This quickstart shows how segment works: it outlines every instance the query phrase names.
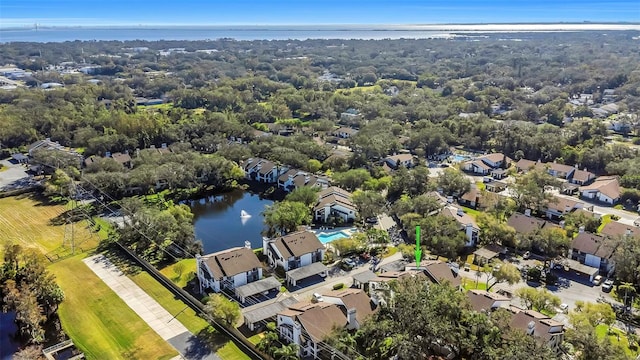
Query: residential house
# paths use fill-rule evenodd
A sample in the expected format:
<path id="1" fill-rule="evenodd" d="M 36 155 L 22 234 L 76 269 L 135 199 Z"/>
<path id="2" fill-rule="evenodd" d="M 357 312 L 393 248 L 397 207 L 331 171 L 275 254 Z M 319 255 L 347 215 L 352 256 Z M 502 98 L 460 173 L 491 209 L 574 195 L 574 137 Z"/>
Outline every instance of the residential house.
<path id="1" fill-rule="evenodd" d="M 484 290 L 477 290 L 473 289 L 466 292 L 466 294 L 472 307 L 474 311 L 484 313 L 489 312 L 501 307 L 508 308 L 510 300 L 509 298 L 503 295 L 496 293 L 491 292 Z"/>
<path id="2" fill-rule="evenodd" d="M 487 183 L 485 183 L 485 189 L 490 192 L 495 192 L 495 193 L 504 191 L 507 187 L 507 183 L 499 181 L 491 181 Z"/>
<path id="3" fill-rule="evenodd" d="M 363 290 L 350 288 L 343 289 L 326 292 L 322 294 L 323 302 L 334 304 L 340 307 L 347 316 L 347 329 L 358 329 L 363 324 L 367 317 L 371 316 L 375 311 L 375 307 L 371 300 Z"/>
<path id="4" fill-rule="evenodd" d="M 482 161 L 478 159 L 474 160 L 471 160 L 464 163 L 462 167 L 463 170 L 469 172 L 476 174 L 483 175 L 487 175 L 491 172 L 492 168 L 488 165 Z"/>
<path id="5" fill-rule="evenodd" d="M 538 160 L 538 162 L 529 160 L 523 158 L 518 161 L 515 165 L 518 172 L 525 172 L 537 167 L 541 164 Z"/>
<path id="6" fill-rule="evenodd" d="M 492 153 L 490 154 L 484 155 L 477 158 L 477 160 L 480 160 L 489 166 L 493 169 L 502 167 L 506 167 L 511 160 L 502 153 Z"/>
<path id="7" fill-rule="evenodd" d="M 339 129 L 335 130 L 332 134 L 337 137 L 344 139 L 346 139 L 350 138 L 356 134 L 357 134 L 358 130 L 348 127 L 340 127 Z"/>
<path id="8" fill-rule="evenodd" d="M 604 227 L 600 230 L 600 234 L 607 237 L 612 238 L 618 238 L 626 236 L 636 236 L 640 235 L 640 228 L 636 226 L 624 224 L 617 221 L 610 221 L 604 225 Z"/>
<path id="9" fill-rule="evenodd" d="M 493 179 L 500 180 L 505 178 L 506 176 L 507 178 L 507 172 L 506 170 L 501 168 L 496 168 L 498 169 L 492 169 L 490 172 L 491 175 Z"/>
<path id="10" fill-rule="evenodd" d="M 614 268 L 612 257 L 615 250 L 615 243 L 612 239 L 586 232 L 581 232 L 572 240 L 571 247 L 569 251 L 568 257 L 574 260 L 578 261 L 582 264 L 598 269 L 608 275 Z"/>
<path id="11" fill-rule="evenodd" d="M 111 157 L 112 158 L 117 162 L 123 166 L 127 168 L 131 168 L 132 166 L 132 159 L 128 152 L 122 153 L 118 152 L 112 154 Z"/>
<path id="12" fill-rule="evenodd" d="M 473 209 L 474 209 L 478 206 L 480 201 L 481 191 L 478 189 L 473 185 L 472 185 L 471 189 L 458 198 L 458 203 L 461 205 L 469 207 Z"/>
<path id="13" fill-rule="evenodd" d="M 578 209 L 584 208 L 584 203 L 580 201 L 567 198 L 554 196 L 551 200 L 547 201 L 543 208 L 548 219 L 555 220 L 561 219 L 565 215 Z"/>
<path id="14" fill-rule="evenodd" d="M 532 310 L 523 310 L 512 307 L 509 310 L 513 313 L 509 327 L 523 331 L 528 335 L 533 336 L 536 340 L 557 352 L 560 352 L 560 347 L 564 340 L 564 327 L 563 323 L 556 321 L 545 315 Z"/>
<path id="15" fill-rule="evenodd" d="M 318 201 L 314 207 L 313 211 L 315 221 L 328 222 L 329 218 L 333 216 L 342 219 L 342 221 L 346 223 L 355 221 L 357 210 L 351 199 L 352 193 L 337 187 L 333 186 L 318 192 Z"/>
<path id="16" fill-rule="evenodd" d="M 215 292 L 219 292 L 225 289 L 231 289 L 253 282 L 260 280 L 262 277 L 262 266 L 257 257 L 251 249 L 250 246 L 232 248 L 211 254 L 200 256 L 196 255 L 197 274 L 200 284 L 200 288 L 201 292 L 207 289 L 211 289 Z"/>
<path id="17" fill-rule="evenodd" d="M 278 187 L 287 192 L 289 192 L 300 187 L 307 186 L 313 186 L 318 187 L 321 189 L 327 189 L 330 185 L 329 179 L 325 177 L 315 175 L 310 173 L 295 169 L 292 169 L 280 175 L 277 179 Z"/>
<path id="18" fill-rule="evenodd" d="M 289 306 L 289 308 L 277 314 L 277 327 L 280 338 L 289 343 L 297 344 L 298 350 L 298 356 L 302 358 L 312 358 L 316 359 L 320 357 L 321 349 L 319 345 L 329 335 L 333 332 L 334 328 L 342 328 L 348 325 L 348 315 L 355 316 L 355 313 L 345 315 L 338 305 L 321 302 L 315 303 L 303 302 Z"/>
<path id="19" fill-rule="evenodd" d="M 392 271 L 382 272 L 369 281 L 369 293 L 373 302 L 377 305 L 386 306 L 393 306 L 393 302 L 395 295 L 391 283 L 395 281 L 400 281 L 405 278 L 418 277 L 423 278 L 427 281 L 427 277 L 424 271 L 418 270 L 403 270 L 401 271 Z"/>
<path id="20" fill-rule="evenodd" d="M 415 166 L 414 157 L 410 154 L 397 154 L 399 155 L 394 155 L 386 157 L 385 161 L 391 168 L 396 169 L 401 165 L 406 168 L 410 168 Z"/>
<path id="21" fill-rule="evenodd" d="M 602 102 L 605 103 L 610 103 L 615 101 L 616 99 L 615 89 L 604 89 L 602 93 Z"/>
<path id="22" fill-rule="evenodd" d="M 541 219 L 535 218 L 530 215 L 530 210 L 526 210 L 525 214 L 519 213 L 515 213 L 508 219 L 507 224 L 515 229 L 517 234 L 525 235 L 530 233 L 541 229 L 546 226 L 547 222 Z"/>
<path id="23" fill-rule="evenodd" d="M 563 164 L 558 163 L 554 162 L 552 163 L 545 163 L 544 165 L 546 169 L 547 173 L 554 177 L 564 179 L 568 179 L 572 177 L 575 170 L 575 167 Z"/>
<path id="24" fill-rule="evenodd" d="M 65 147 L 59 144 L 59 142 L 54 142 L 49 138 L 45 138 L 47 139 L 37 141 L 28 146 L 28 152 L 29 156 L 33 156 L 34 151 L 39 150 L 58 150 L 65 151 Z"/>
<path id="25" fill-rule="evenodd" d="M 613 176 L 611 177 L 603 177 L 605 176 L 596 178 L 592 184 L 580 187 L 580 195 L 585 198 L 598 201 L 612 205 L 616 203 L 620 200 L 621 192 L 620 186 L 618 181 L 618 177 Z"/>
<path id="26" fill-rule="evenodd" d="M 595 174 L 592 173 L 586 170 L 587 169 L 582 170 L 576 169 L 573 173 L 573 175 L 569 180 L 570 183 L 576 184 L 582 186 L 588 185 L 590 183 L 596 178 Z"/>
<path id="27" fill-rule="evenodd" d="M 325 248 L 314 233 L 307 231 L 301 231 L 274 238 L 263 238 L 263 250 L 268 262 L 271 267 L 281 267 L 286 273 L 287 282 L 295 287 L 298 281 L 315 275 L 319 275 L 323 277 L 327 275 L 328 269 L 321 262 L 324 258 Z"/>
<path id="28" fill-rule="evenodd" d="M 279 177 L 288 170 L 288 166 L 283 166 L 261 158 L 250 158 L 243 162 L 241 166 L 245 172 L 245 178 L 264 183 L 276 183 Z"/>
<path id="29" fill-rule="evenodd" d="M 425 194 L 426 196 L 433 197 L 442 208 L 444 206 L 451 202 L 448 199 L 440 193 L 436 191 L 430 191 Z"/>
<path id="30" fill-rule="evenodd" d="M 467 214 L 462 209 L 452 205 L 448 205 L 442 209 L 441 214 L 447 217 L 452 218 L 459 224 L 461 229 L 465 234 L 467 238 L 467 243 L 464 245 L 468 247 L 475 246 L 478 242 L 480 229 L 476 222 L 474 218 Z"/>
<path id="31" fill-rule="evenodd" d="M 422 269 L 432 283 L 443 284 L 447 281 L 453 288 L 459 288 L 461 285 L 461 278 L 454 273 L 449 265 L 443 262 L 435 260 L 428 260 L 421 263 L 420 269 Z"/>

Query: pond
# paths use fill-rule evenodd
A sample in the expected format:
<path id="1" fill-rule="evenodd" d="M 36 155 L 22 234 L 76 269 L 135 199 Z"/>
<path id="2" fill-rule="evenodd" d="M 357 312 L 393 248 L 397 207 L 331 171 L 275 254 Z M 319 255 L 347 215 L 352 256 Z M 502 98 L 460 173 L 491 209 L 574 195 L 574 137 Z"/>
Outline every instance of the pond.
<path id="1" fill-rule="evenodd" d="M 194 215 L 194 222 L 196 238 L 202 241 L 205 255 L 211 253 L 238 246 L 244 246 L 245 241 L 250 241 L 253 249 L 262 247 L 262 237 L 261 233 L 265 227 L 263 223 L 264 218 L 262 213 L 267 205 L 272 205 L 273 201 L 261 198 L 256 194 L 241 190 L 235 190 L 230 192 L 198 200 L 186 202 L 190 207 Z M 242 216 L 243 211 L 246 215 Z"/>
<path id="2" fill-rule="evenodd" d="M 8 359 L 12 358 L 12 355 L 17 351 L 19 347 L 19 343 L 14 341 L 14 337 L 18 329 L 17 325 L 15 323 L 15 312 L 0 312 L 0 359 Z"/>

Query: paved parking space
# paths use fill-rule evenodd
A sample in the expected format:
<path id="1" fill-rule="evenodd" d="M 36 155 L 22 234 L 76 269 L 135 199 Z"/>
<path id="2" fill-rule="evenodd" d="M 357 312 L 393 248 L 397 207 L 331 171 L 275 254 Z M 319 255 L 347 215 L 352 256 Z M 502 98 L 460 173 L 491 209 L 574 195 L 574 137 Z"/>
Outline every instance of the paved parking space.
<path id="1" fill-rule="evenodd" d="M 26 186 L 31 185 L 32 180 L 30 176 L 27 172 L 27 167 L 23 165 L 19 164 L 15 164 L 8 160 L 1 160 L 0 162 L 3 166 L 3 168 L 0 172 L 0 190 L 13 190 L 22 187 Z"/>

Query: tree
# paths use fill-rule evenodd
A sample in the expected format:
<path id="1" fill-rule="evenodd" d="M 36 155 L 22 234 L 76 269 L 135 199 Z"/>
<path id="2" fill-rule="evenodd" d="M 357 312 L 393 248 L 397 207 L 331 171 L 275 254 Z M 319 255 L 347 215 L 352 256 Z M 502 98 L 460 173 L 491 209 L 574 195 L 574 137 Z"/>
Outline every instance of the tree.
<path id="1" fill-rule="evenodd" d="M 476 220 L 480 229 L 480 233 L 479 236 L 481 245 L 496 244 L 506 246 L 511 246 L 515 245 L 516 232 L 514 228 L 503 222 L 489 213 L 482 212 L 477 216 Z"/>
<path id="2" fill-rule="evenodd" d="M 561 302 L 560 298 L 552 294 L 546 289 L 539 289 L 527 287 L 517 289 L 516 295 L 521 298 L 527 308 L 528 309 L 532 309 L 539 312 L 544 311 L 553 311 Z"/>
<path id="3" fill-rule="evenodd" d="M 277 332 L 269 330 L 271 331 L 265 331 L 264 335 L 256 346 L 258 350 L 262 351 L 272 356 L 277 347 L 278 342 L 279 344 L 279 337 Z"/>
<path id="4" fill-rule="evenodd" d="M 619 241 L 614 256 L 614 260 L 616 264 L 616 275 L 618 279 L 625 282 L 629 282 L 637 286 L 640 285 L 640 237 L 636 236 L 633 237 L 625 238 L 624 241 Z"/>
<path id="5" fill-rule="evenodd" d="M 575 310 L 570 313 L 570 319 L 573 325 L 582 327 L 587 325 L 594 328 L 600 324 L 606 324 L 609 328 L 615 323 L 616 315 L 611 305 L 604 303 L 586 303 L 581 301 L 577 301 L 575 306 Z"/>
<path id="6" fill-rule="evenodd" d="M 534 248 L 546 255 L 547 258 L 552 259 L 564 253 L 568 248 L 570 244 L 570 240 L 566 235 L 563 229 L 555 227 L 547 227 L 534 231 L 527 234 L 522 237 L 522 241 L 520 245 L 521 248 Z"/>
<path id="7" fill-rule="evenodd" d="M 559 183 L 557 179 L 556 179 L 546 172 L 546 169 L 536 169 L 534 168 L 523 174 L 516 177 L 516 181 L 512 188 L 513 197 L 517 204 L 519 209 L 531 209 L 537 211 L 541 209 L 547 202 L 553 201 L 553 196 L 547 192 L 547 187 L 557 187 Z"/>
<path id="8" fill-rule="evenodd" d="M 437 185 L 445 194 L 449 195 L 460 196 L 470 190 L 471 186 L 470 180 L 460 171 L 453 168 L 446 168 L 437 176 Z"/>
<path id="9" fill-rule="evenodd" d="M 367 219 L 372 218 L 380 214 L 385 204 L 385 199 L 380 193 L 372 191 L 355 191 L 352 196 L 352 201 L 357 208 L 359 217 L 361 218 L 363 222 Z"/>
<path id="10" fill-rule="evenodd" d="M 213 294 L 205 306 L 205 312 L 215 320 L 223 323 L 230 327 L 234 327 L 241 317 L 241 312 L 238 304 L 228 299 L 224 296 L 219 294 Z"/>
<path id="11" fill-rule="evenodd" d="M 308 206 L 301 202 L 284 200 L 286 201 L 279 202 L 267 207 L 264 213 L 265 223 L 268 227 L 268 234 L 270 235 L 288 233 L 296 230 L 298 226 L 310 223 L 312 217 Z"/>
<path id="12" fill-rule="evenodd" d="M 371 176 L 367 170 L 363 169 L 353 169 L 341 173 L 337 172 L 333 175 L 333 179 L 336 183 L 338 185 L 350 191 L 352 191 L 358 188 L 367 181 L 371 179 Z"/>
<path id="13" fill-rule="evenodd" d="M 287 345 L 283 345 L 279 348 L 274 351 L 274 357 L 279 360 L 295 360 L 299 359 L 298 354 L 298 345 L 297 345 L 293 343 Z"/>
<path id="14" fill-rule="evenodd" d="M 495 263 L 486 265 L 482 270 L 486 274 L 487 278 L 486 284 L 487 286 L 487 290 L 489 290 L 494 286 L 499 283 L 506 282 L 512 285 L 520 281 L 521 277 L 519 269 L 514 265 L 510 263 L 505 263 L 497 262 Z M 493 283 L 489 284 L 492 279 L 494 280 Z"/>
<path id="15" fill-rule="evenodd" d="M 319 188 L 310 186 L 303 186 L 295 189 L 285 196 L 285 201 L 299 202 L 303 203 L 308 206 L 314 205 L 318 200 L 318 194 Z"/>

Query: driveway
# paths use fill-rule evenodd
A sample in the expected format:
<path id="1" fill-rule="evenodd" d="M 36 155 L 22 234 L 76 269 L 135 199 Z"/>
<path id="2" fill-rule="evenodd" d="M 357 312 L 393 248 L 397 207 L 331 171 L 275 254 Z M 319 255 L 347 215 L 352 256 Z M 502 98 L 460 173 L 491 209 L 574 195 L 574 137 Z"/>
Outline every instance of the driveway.
<path id="1" fill-rule="evenodd" d="M 333 275 L 330 273 L 326 278 L 324 282 L 318 283 L 293 292 L 301 301 L 311 299 L 314 293 L 321 293 L 333 290 L 333 286 L 341 283 L 345 285 L 345 287 L 350 287 L 353 283 L 353 275 L 361 273 L 369 270 L 369 264 L 365 263 L 364 265 L 359 266 L 348 272 L 342 271 L 338 271 Z M 399 251 L 395 254 L 383 259 L 378 266 L 382 265 L 402 259 L 402 254 Z"/>
<path id="2" fill-rule="evenodd" d="M 615 215 L 619 217 L 619 222 L 629 225 L 634 225 L 634 221 L 640 217 L 640 215 L 636 213 L 623 210 L 616 209 L 612 207 L 604 206 L 602 204 L 588 201 L 587 199 L 578 199 L 586 204 L 593 205 L 593 211 L 594 213 L 602 216 L 608 214 Z M 578 198 L 568 195 L 555 193 L 555 195 L 559 197 L 573 200 L 577 200 Z"/>
<path id="3" fill-rule="evenodd" d="M 0 162 L 3 166 L 2 170 L 0 170 L 0 191 L 12 190 L 31 185 L 31 177 L 27 173 L 27 169 L 25 165 L 15 164 L 8 160 L 1 160 Z"/>
<path id="4" fill-rule="evenodd" d="M 220 358 L 215 354 L 199 339 L 186 329 L 186 327 L 124 274 L 103 255 L 96 255 L 83 260 L 88 267 L 108 286 L 135 312 L 163 339 L 172 345 L 181 354 L 184 359 L 203 360 L 220 360 Z"/>

